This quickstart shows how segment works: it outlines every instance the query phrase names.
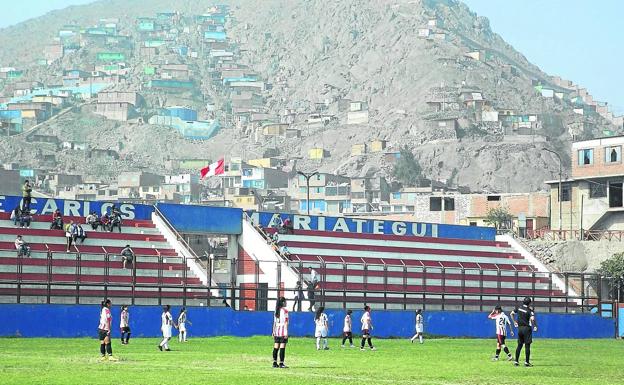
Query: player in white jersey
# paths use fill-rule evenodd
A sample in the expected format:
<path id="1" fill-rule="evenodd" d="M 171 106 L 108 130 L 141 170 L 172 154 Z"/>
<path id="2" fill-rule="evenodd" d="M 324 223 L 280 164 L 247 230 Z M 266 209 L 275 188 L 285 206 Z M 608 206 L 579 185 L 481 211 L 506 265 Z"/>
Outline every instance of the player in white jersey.
<path id="1" fill-rule="evenodd" d="M 109 298 L 101 302 L 101 307 L 99 323 L 98 330 L 98 334 L 100 342 L 100 347 L 101 359 L 103 360 L 118 361 L 112 354 L 112 348 L 110 336 L 111 333 L 112 317 L 110 309 L 112 304 Z"/>
<path id="2" fill-rule="evenodd" d="M 288 333 L 289 317 L 285 297 L 280 297 L 277 302 L 273 321 L 272 336 L 274 337 L 273 360 L 273 368 L 286 368 L 288 367 L 284 364 L 286 344 L 288 343 Z M 277 363 L 278 353 L 279 351 L 280 364 Z"/>
<path id="3" fill-rule="evenodd" d="M 376 350 L 372 344 L 371 333 L 373 326 L 371 315 L 371 308 L 368 306 L 364 306 L 364 313 L 361 318 L 362 337 L 360 351 L 364 351 L 365 342 L 367 342 L 371 350 Z"/>
<path id="4" fill-rule="evenodd" d="M 328 318 L 324 311 L 324 306 L 320 306 L 317 310 L 315 316 L 315 328 L 316 346 L 317 350 L 321 350 L 321 338 L 323 338 L 323 350 L 329 350 L 327 337 L 328 335 Z"/>
<path id="5" fill-rule="evenodd" d="M 497 347 L 495 355 L 492 360 L 494 361 L 498 361 L 501 350 L 504 350 L 508 357 L 508 361 L 512 361 L 512 356 L 510 352 L 505 343 L 506 338 L 507 334 L 507 327 L 509 326 L 511 333 L 512 338 L 514 335 L 513 329 L 511 327 L 511 323 L 508 317 L 503 311 L 501 306 L 496 306 L 494 310 L 489 314 L 488 318 L 495 321 L 497 343 Z"/>
<path id="6" fill-rule="evenodd" d="M 163 311 L 161 315 L 161 329 L 163 337 L 161 342 L 158 346 L 159 350 L 163 351 L 163 349 L 166 351 L 170 351 L 168 343 L 171 338 L 172 334 L 172 327 L 176 327 L 173 321 L 170 311 L 170 306 L 166 304 L 163 308 Z"/>
<path id="7" fill-rule="evenodd" d="M 187 335 L 186 324 L 187 322 L 189 325 L 193 325 L 192 324 L 187 318 L 187 313 L 185 307 L 183 307 L 179 315 L 178 320 L 179 338 L 179 342 L 187 342 Z"/>
<path id="8" fill-rule="evenodd" d="M 418 309 L 416 313 L 416 323 L 415 321 L 416 334 L 409 340 L 413 343 L 416 338 L 419 338 L 420 343 L 423 344 L 424 322 L 424 318 L 422 314 L 422 310 Z"/>
<path id="9" fill-rule="evenodd" d="M 344 349 L 346 340 L 348 339 L 350 343 L 350 347 L 352 348 L 354 347 L 353 343 L 352 334 L 352 317 L 351 319 L 352 310 L 348 310 L 346 315 L 344 319 L 343 334 L 342 345 L 340 346 Z"/>
<path id="10" fill-rule="evenodd" d="M 129 343 L 129 339 L 131 334 L 131 331 L 129 325 L 129 313 L 127 305 L 122 305 L 121 310 L 120 322 L 121 340 L 122 345 L 126 345 Z"/>

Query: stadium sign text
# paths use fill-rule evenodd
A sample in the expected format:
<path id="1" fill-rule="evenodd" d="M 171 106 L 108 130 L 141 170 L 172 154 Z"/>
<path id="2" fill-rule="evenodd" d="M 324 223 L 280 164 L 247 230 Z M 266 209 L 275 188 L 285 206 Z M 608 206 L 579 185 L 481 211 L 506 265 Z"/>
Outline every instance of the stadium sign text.
<path id="1" fill-rule="evenodd" d="M 124 203 L 119 202 L 87 201 L 69 200 L 46 198 L 35 198 L 33 197 L 31 201 L 31 214 L 48 215 L 53 213 L 56 209 L 60 210 L 63 216 L 76 216 L 83 217 L 87 216 L 90 212 L 94 211 L 99 215 L 109 212 L 113 205 L 117 205 L 122 215 L 122 218 L 130 220 L 137 219 L 151 219 L 151 214 L 153 211 L 153 207 L 148 205 Z M 10 212 L 17 206 L 22 204 L 22 197 L 14 196 L 0 196 L 0 212 Z"/>
<path id="2" fill-rule="evenodd" d="M 281 214 L 265 212 L 247 212 L 253 222 L 264 227 L 277 227 L 280 218 L 284 220 L 290 217 L 294 230 L 330 231 L 338 232 L 369 234 L 379 234 L 403 236 L 415 236 L 483 240 L 495 240 L 495 232 L 494 228 L 484 227 L 438 224 L 432 223 L 394 221 L 343 217 L 313 216 L 290 214 Z"/>

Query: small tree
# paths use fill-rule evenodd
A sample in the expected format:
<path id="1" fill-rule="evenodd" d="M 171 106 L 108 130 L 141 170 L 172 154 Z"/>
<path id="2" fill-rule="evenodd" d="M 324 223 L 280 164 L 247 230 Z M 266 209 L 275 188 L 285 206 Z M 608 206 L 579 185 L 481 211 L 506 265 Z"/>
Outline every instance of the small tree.
<path id="1" fill-rule="evenodd" d="M 499 206 L 499 207 L 489 209 L 486 215 L 484 222 L 493 225 L 496 229 L 507 228 L 511 228 L 513 216 L 506 207 Z"/>
<path id="2" fill-rule="evenodd" d="M 624 284 L 624 252 L 613 254 L 609 259 L 602 261 L 600 267 L 595 271 L 602 277 L 610 278 L 610 298 L 620 300 L 623 298 Z"/>
<path id="3" fill-rule="evenodd" d="M 414 186 L 419 182 L 422 176 L 422 169 L 421 167 L 415 158 L 412 152 L 407 146 L 403 146 L 400 150 L 400 157 L 394 166 L 393 173 L 394 177 L 406 186 Z"/>

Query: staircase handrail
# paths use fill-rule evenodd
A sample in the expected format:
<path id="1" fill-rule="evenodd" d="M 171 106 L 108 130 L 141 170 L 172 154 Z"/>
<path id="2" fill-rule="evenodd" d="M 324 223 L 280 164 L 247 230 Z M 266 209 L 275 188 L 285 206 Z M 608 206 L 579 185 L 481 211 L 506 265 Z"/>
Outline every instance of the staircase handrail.
<path id="1" fill-rule="evenodd" d="M 201 262 L 201 258 L 197 254 L 190 246 L 186 240 L 174 227 L 166 217 L 159 209 L 157 205 L 155 205 L 154 208 L 156 214 L 162 219 L 165 224 L 169 229 L 175 236 L 177 241 L 181 243 L 189 252 L 193 258 L 197 263 Z"/>

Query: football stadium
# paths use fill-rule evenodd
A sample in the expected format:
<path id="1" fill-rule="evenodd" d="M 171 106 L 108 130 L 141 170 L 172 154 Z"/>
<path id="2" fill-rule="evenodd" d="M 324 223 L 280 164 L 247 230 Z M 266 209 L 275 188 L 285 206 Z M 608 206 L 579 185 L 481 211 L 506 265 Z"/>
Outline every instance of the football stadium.
<path id="1" fill-rule="evenodd" d="M 595 275 L 552 273 L 510 235 L 497 235 L 494 228 L 483 227 L 245 211 L 238 208 L 160 203 L 153 205 L 131 203 L 32 198 L 28 227 L 16 227 L 9 214 L 12 208 L 23 204 L 21 196 L 0 197 L 0 333 L 2 384 L 111 384 L 209 383 L 220 384 L 342 384 L 363 382 L 401 384 L 614 384 L 621 381 L 622 325 L 618 325 L 618 303 L 610 298 L 610 279 Z M 86 238 L 69 238 L 67 223 L 86 232 Z"/>

